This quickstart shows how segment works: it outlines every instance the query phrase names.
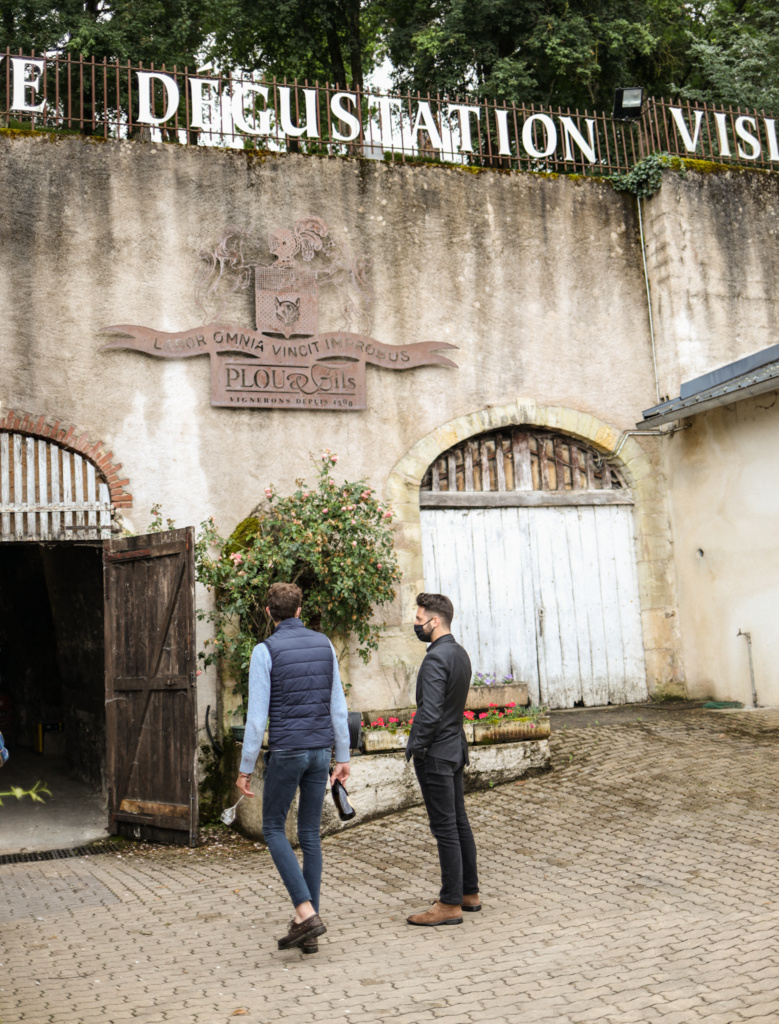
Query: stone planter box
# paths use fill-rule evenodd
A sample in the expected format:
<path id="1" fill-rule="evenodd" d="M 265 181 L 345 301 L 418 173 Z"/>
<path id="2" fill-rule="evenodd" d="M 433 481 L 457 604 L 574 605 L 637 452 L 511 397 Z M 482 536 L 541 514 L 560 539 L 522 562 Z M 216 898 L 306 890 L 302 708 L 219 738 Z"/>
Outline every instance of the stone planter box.
<path id="1" fill-rule="evenodd" d="M 529 740 L 540 740 L 547 739 L 550 735 L 550 721 L 548 717 L 542 717 L 535 723 L 519 720 L 489 724 L 473 722 L 474 743 L 479 744 L 514 743 Z"/>
<path id="2" fill-rule="evenodd" d="M 393 733 L 386 730 L 363 730 L 363 750 L 365 754 L 405 749 L 409 733 L 403 729 Z"/>
<path id="3" fill-rule="evenodd" d="M 385 730 L 363 730 L 363 753 L 367 754 L 400 750 L 404 750 L 410 733 L 400 730 L 394 734 Z M 463 727 L 468 742 L 473 743 L 473 724 L 465 721 Z"/>
<path id="4" fill-rule="evenodd" d="M 527 705 L 529 701 L 527 684 L 523 683 L 519 684 L 480 686 L 471 686 L 469 690 L 466 705 L 466 710 L 486 710 L 491 703 L 497 705 L 501 708 L 512 701 L 521 706 Z"/>
<path id="5" fill-rule="evenodd" d="M 354 757 L 351 762 L 351 776 L 346 785 L 350 800 L 358 815 L 349 822 L 340 822 L 328 790 L 325 798 L 321 830 L 323 835 L 334 834 L 368 821 L 423 803 L 412 763 L 406 763 L 404 752 L 390 751 L 372 756 Z M 470 792 L 513 781 L 550 767 L 549 740 L 538 740 L 471 747 L 470 764 L 465 770 L 464 781 L 466 790 Z M 253 839 L 262 839 L 262 760 L 251 782 L 256 798 L 242 800 L 237 808 L 236 825 L 242 833 Z M 288 837 L 293 844 L 297 843 L 296 829 L 297 797 L 291 806 L 286 828 Z M 232 753 L 231 779 L 236 777 L 242 748 L 236 743 Z M 238 796 L 236 789 L 230 793 L 229 802 L 234 803 Z"/>

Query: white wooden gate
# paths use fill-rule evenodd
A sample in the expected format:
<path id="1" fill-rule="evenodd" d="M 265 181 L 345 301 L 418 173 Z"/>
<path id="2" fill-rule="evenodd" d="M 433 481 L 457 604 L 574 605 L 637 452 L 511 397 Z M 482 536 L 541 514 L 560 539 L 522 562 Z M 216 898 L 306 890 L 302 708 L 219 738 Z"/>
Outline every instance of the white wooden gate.
<path id="1" fill-rule="evenodd" d="M 540 432 L 532 434 L 518 430 L 473 440 L 442 456 L 427 474 L 420 496 L 425 590 L 449 594 L 455 606 L 454 633 L 470 653 L 474 669 L 527 682 L 532 700 L 554 707 L 646 701 L 647 695 L 630 495 L 619 474 L 579 442 Z M 477 486 L 486 480 L 489 490 Z"/>
<path id="2" fill-rule="evenodd" d="M 111 537 L 111 504 L 108 484 L 91 462 L 51 441 L 2 430 L 0 434 L 0 541 L 85 540 Z"/>

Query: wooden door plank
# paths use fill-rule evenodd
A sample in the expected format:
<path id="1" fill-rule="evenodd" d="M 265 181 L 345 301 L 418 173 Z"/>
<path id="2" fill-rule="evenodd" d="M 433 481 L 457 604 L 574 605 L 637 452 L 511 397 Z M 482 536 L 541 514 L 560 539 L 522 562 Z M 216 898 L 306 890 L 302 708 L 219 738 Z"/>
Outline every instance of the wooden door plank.
<path id="1" fill-rule="evenodd" d="M 592 491 L 581 490 L 575 491 L 542 491 L 538 490 L 493 492 L 420 492 L 420 507 L 429 508 L 451 507 L 459 508 L 528 507 L 545 507 L 607 505 L 632 505 L 633 501 L 628 492 L 624 490 L 604 490 L 597 489 Z"/>
<path id="2" fill-rule="evenodd" d="M 488 550 L 495 542 L 494 517 L 490 523 L 489 511 L 473 509 L 464 521 L 467 528 L 467 534 L 462 555 L 470 560 L 473 576 L 473 589 L 464 612 L 473 620 L 477 637 L 477 658 L 472 658 L 475 671 L 499 672 L 499 665 L 504 658 L 508 662 L 508 649 L 502 647 L 499 624 L 502 614 L 495 591 L 499 583 L 490 580 L 488 565 Z"/>
<path id="3" fill-rule="evenodd" d="M 530 445 L 527 433 L 520 431 L 514 431 L 512 437 L 514 468 L 514 491 L 533 491 Z"/>
<path id="4" fill-rule="evenodd" d="M 607 644 L 606 649 L 606 657 L 609 685 L 609 702 L 614 703 L 625 703 L 625 673 L 622 632 L 619 609 L 619 599 L 616 575 L 616 556 L 610 508 L 603 513 L 598 525 L 598 554 L 600 589 Z"/>
<path id="5" fill-rule="evenodd" d="M 607 638 L 603 615 L 598 556 L 598 523 L 608 529 L 608 525 L 599 514 L 599 510 L 592 508 L 580 508 L 578 512 L 580 545 L 580 564 L 578 582 L 574 580 L 577 608 L 583 607 L 585 611 L 591 663 L 591 674 L 587 685 L 582 684 L 582 696 L 585 706 L 600 706 L 608 703 L 609 693 L 608 668 L 606 658 Z"/>
<path id="6" fill-rule="evenodd" d="M 170 840 L 172 835 L 187 831 L 193 844 L 197 836 L 197 801 L 196 778 L 197 739 L 194 644 L 194 534 L 189 529 L 138 538 L 127 538 L 107 543 L 104 561 L 106 584 L 106 701 L 112 831 L 147 829 L 148 837 Z"/>
<path id="7" fill-rule="evenodd" d="M 526 510 L 507 509 L 499 511 L 502 539 L 503 568 L 498 567 L 494 570 L 505 577 L 509 594 L 507 600 L 510 617 L 508 629 L 509 633 L 511 673 L 515 680 L 527 683 L 530 699 L 538 704 L 538 659 L 536 645 L 535 609 L 533 600 L 530 546 Z"/>
<path id="8" fill-rule="evenodd" d="M 546 519 L 549 531 L 557 622 L 557 641 L 560 647 L 561 672 L 558 685 L 562 707 L 571 707 L 582 699 L 581 686 L 581 673 L 579 657 L 579 640 L 570 562 L 568 533 L 571 514 L 576 515 L 575 511 L 568 509 L 542 509 L 537 514 Z M 552 643 L 553 633 L 548 633 L 548 643 Z"/>
<path id="9" fill-rule="evenodd" d="M 622 508 L 610 510 L 612 534 L 614 538 L 616 554 L 615 565 L 619 612 L 623 646 L 625 675 L 624 682 L 624 699 L 629 702 L 640 702 L 648 699 L 641 616 L 632 517 L 630 510 Z"/>
<path id="10" fill-rule="evenodd" d="M 163 647 L 168 632 L 173 611 L 182 583 L 186 566 L 182 559 L 175 572 L 175 584 L 166 586 L 167 594 L 162 595 L 165 601 L 163 617 L 158 626 L 157 638 L 149 661 L 148 676 L 145 687 L 139 694 L 132 731 L 127 741 L 128 754 L 124 771 L 120 776 L 119 784 L 117 790 L 119 800 L 124 799 L 133 769 L 136 765 L 139 745 L 151 698 L 152 690 L 150 680 L 157 675 Z M 169 582 L 166 576 L 164 583 Z"/>
<path id="11" fill-rule="evenodd" d="M 62 449 L 56 446 L 50 446 L 51 494 L 52 504 L 59 505 L 61 500 L 60 483 L 60 468 L 62 453 Z M 57 540 L 62 534 L 61 524 L 61 515 L 60 511 L 55 511 L 52 515 L 52 537 Z"/>
<path id="12" fill-rule="evenodd" d="M 458 510 L 447 510 L 445 514 L 449 519 L 451 533 L 443 531 L 444 521 L 439 521 L 439 546 L 443 543 L 441 559 L 445 560 L 447 589 L 442 592 L 451 596 L 457 594 L 457 601 L 455 605 L 456 637 L 469 654 L 472 664 L 478 664 L 483 658 L 481 649 L 478 617 L 475 610 L 476 600 L 476 582 L 473 562 L 471 529 L 469 521 L 471 512 Z M 451 559 L 447 558 L 445 552 L 451 549 Z M 447 534 L 452 538 L 447 542 Z"/>
<path id="13" fill-rule="evenodd" d="M 555 586 L 552 524 L 549 515 L 552 510 L 543 509 L 534 511 L 532 522 L 534 592 L 536 609 L 539 663 L 539 678 L 542 702 L 554 708 L 567 706 L 565 700 L 560 625 Z"/>
<path id="14" fill-rule="evenodd" d="M 35 463 L 35 440 L 28 436 L 25 440 L 26 454 L 26 494 L 25 503 L 29 506 L 36 506 Z M 37 513 L 27 512 L 27 539 L 33 539 L 38 537 L 38 518 Z"/>
<path id="15" fill-rule="evenodd" d="M 38 471 L 39 505 L 44 506 L 49 505 L 48 482 L 48 467 L 47 463 L 48 445 L 42 440 L 37 440 Z M 39 515 L 41 539 L 50 539 L 50 529 L 49 514 L 44 510 Z"/>
<path id="16" fill-rule="evenodd" d="M 572 608 L 575 625 L 574 639 L 576 643 L 578 666 L 577 700 L 581 700 L 585 705 L 592 705 L 593 672 L 591 644 L 588 617 L 587 602 L 584 597 L 586 583 L 580 526 L 580 515 L 587 509 L 568 508 L 560 510 L 565 526 Z"/>
<path id="17" fill-rule="evenodd" d="M 10 507 L 10 468 L 11 470 L 9 433 L 0 433 L 0 504 L 5 508 Z M 3 541 L 9 541 L 11 537 L 11 514 L 3 511 L 0 521 L 0 533 Z"/>

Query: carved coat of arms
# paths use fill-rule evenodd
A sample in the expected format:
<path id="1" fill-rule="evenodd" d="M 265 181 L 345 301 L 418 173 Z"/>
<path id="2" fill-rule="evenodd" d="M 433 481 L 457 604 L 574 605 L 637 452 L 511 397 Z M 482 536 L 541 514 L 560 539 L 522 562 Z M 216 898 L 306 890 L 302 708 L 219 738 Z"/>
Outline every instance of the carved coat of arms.
<path id="1" fill-rule="evenodd" d="M 204 326 L 177 333 L 159 332 L 141 326 L 119 325 L 103 328 L 114 337 L 102 347 L 106 349 L 131 349 L 162 358 L 183 358 L 209 354 L 211 361 L 211 405 L 239 408 L 322 409 L 358 410 L 366 408 L 366 363 L 398 371 L 428 365 L 457 365 L 437 351 L 456 347 L 448 343 L 432 341 L 400 346 L 383 344 L 370 336 L 372 296 L 369 277 L 370 260 L 363 256 L 354 258 L 331 237 L 323 219 L 312 217 L 297 221 L 293 228 L 272 231 L 267 244 L 274 263 L 261 262 L 252 238 L 242 231 L 229 231 L 212 250 L 201 253 L 203 267 L 198 284 L 198 299 L 204 310 L 216 307 L 214 320 Z M 230 297 L 254 285 L 256 325 L 254 329 L 221 320 Z M 320 287 L 332 290 L 341 323 L 335 331 L 319 331 Z"/>

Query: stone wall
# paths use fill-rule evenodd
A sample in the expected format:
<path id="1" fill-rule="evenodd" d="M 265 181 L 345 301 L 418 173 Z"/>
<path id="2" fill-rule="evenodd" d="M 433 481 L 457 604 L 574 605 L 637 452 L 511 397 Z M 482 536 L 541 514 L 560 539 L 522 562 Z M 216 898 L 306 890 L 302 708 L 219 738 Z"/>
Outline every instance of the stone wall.
<path id="1" fill-rule="evenodd" d="M 283 492 L 313 469 L 308 458 L 326 445 L 340 454 L 339 471 L 349 478 L 364 477 L 400 511 L 398 542 L 405 576 L 396 605 L 382 612 L 389 630 L 380 652 L 367 667 L 351 659 L 352 706 L 383 707 L 409 703 L 422 650 L 410 631 L 414 595 L 422 586 L 416 489 L 431 458 L 468 433 L 511 421 L 557 426 L 611 453 L 656 395 L 635 200 L 601 181 L 297 155 L 273 156 L 191 147 L 0 134 L 0 188 L 5 201 L 0 231 L 0 318 L 4 368 L 0 409 L 75 424 L 118 463 L 133 503 L 125 512 L 129 526 L 143 532 L 155 502 L 181 526 L 213 516 L 226 534 L 246 515 L 271 481 Z M 314 214 L 354 253 L 368 255 L 375 294 L 370 335 L 388 345 L 438 339 L 454 344 L 457 368 L 425 367 L 402 373 L 367 367 L 367 409 L 361 412 L 230 409 L 210 406 L 208 359 L 158 360 L 134 352 L 101 350 L 106 325 L 137 324 L 175 332 L 206 322 L 194 295 L 203 250 L 211 249 L 232 225 L 261 237 Z M 650 273 L 656 311 L 661 389 L 670 393 L 683 376 L 763 346 L 771 322 L 775 185 L 772 176 L 689 174 L 685 180 L 668 174 L 661 193 L 645 204 Z M 683 678 L 667 495 L 658 446 L 674 442 L 631 437 L 620 452 L 633 491 L 649 690 L 679 687 Z M 230 294 L 225 318 L 253 327 L 253 295 L 249 288 Z M 215 673 L 201 676 L 199 722 L 216 698 Z M 320 309 L 323 330 L 335 325 L 340 310 L 328 299 Z"/>

